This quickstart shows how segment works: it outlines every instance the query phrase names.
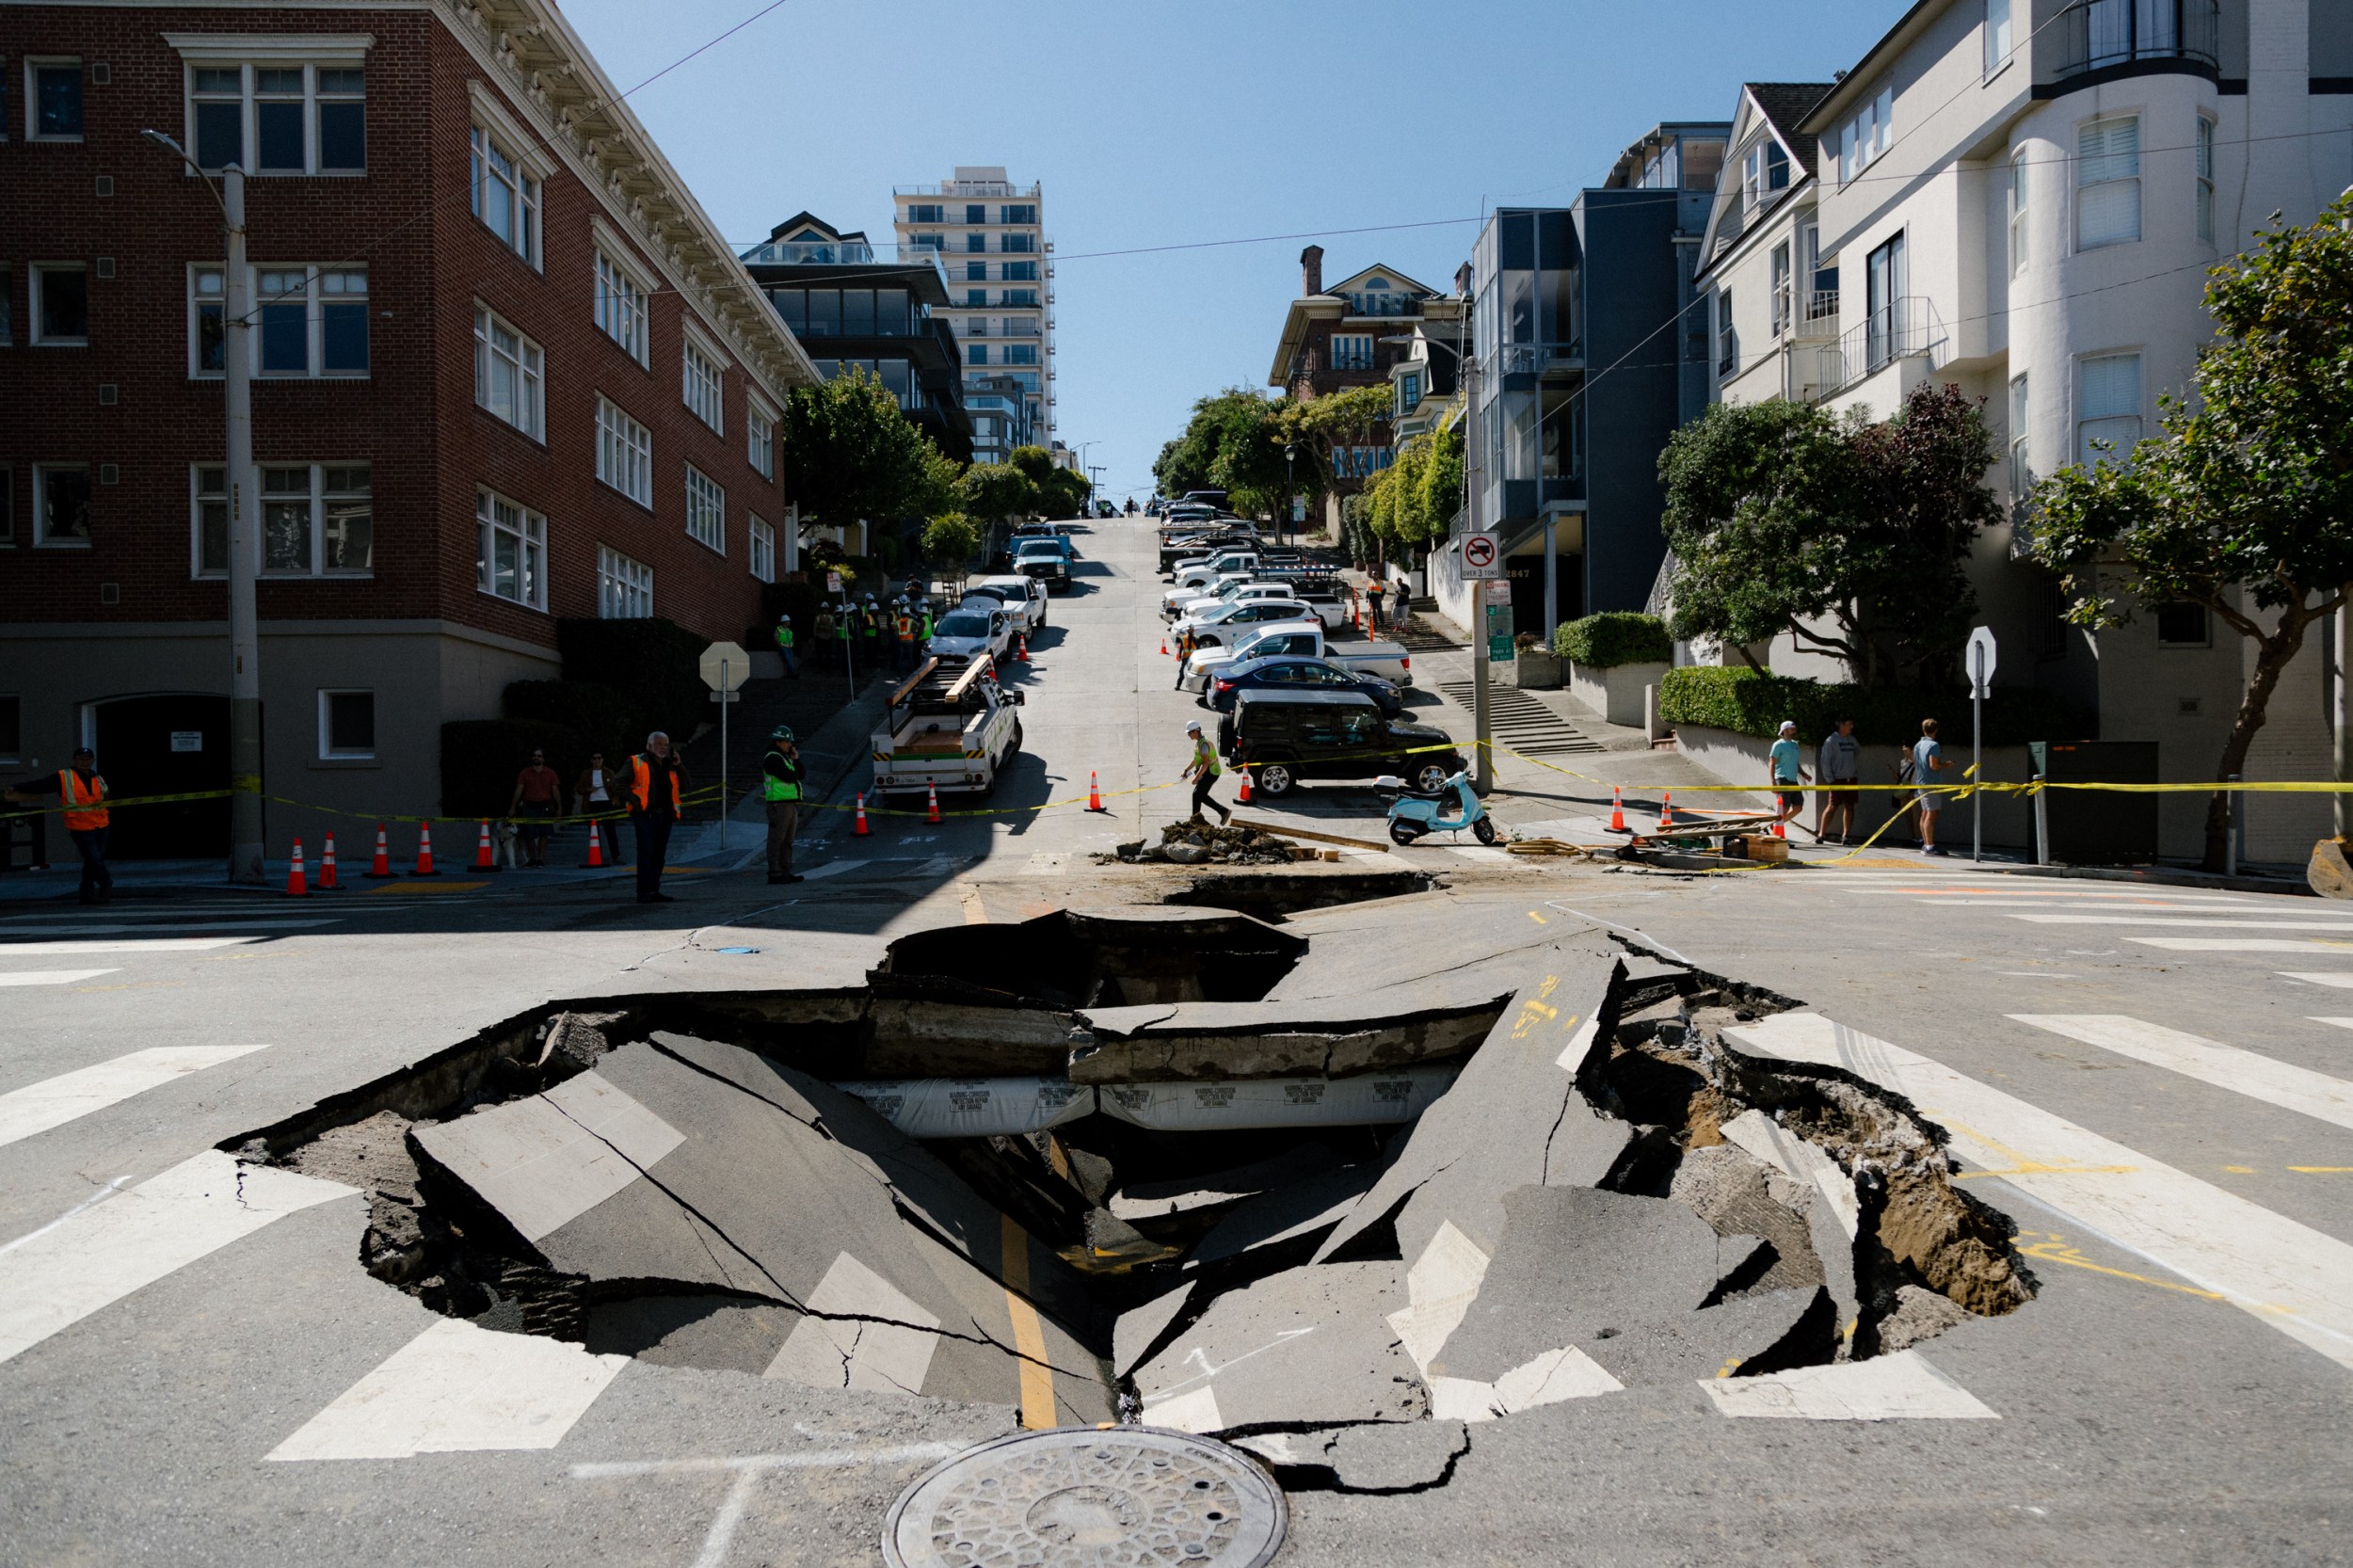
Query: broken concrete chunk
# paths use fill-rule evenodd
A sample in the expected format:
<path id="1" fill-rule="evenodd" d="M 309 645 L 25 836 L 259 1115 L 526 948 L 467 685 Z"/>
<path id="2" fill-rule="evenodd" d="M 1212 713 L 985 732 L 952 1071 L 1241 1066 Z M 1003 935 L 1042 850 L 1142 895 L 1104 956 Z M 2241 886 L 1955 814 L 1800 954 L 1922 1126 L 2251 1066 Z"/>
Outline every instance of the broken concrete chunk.
<path id="1" fill-rule="evenodd" d="M 1381 1179 L 1318 1251 L 1319 1260 L 1349 1256 L 1352 1243 L 1381 1244 L 1374 1228 L 1393 1215 L 1398 1256 L 1417 1258 L 1443 1224 L 1449 1223 L 1490 1255 L 1501 1235 L 1503 1193 L 1529 1184 L 1591 1185 L 1607 1176 L 1635 1132 L 1632 1126 L 1602 1117 L 1576 1088 L 1577 1074 L 1596 1046 L 1618 964 L 1612 957 L 1552 949 L 1542 957 L 1543 969 L 1524 985 L 1449 1091 L 1420 1117 Z"/>
<path id="2" fill-rule="evenodd" d="M 1723 1137 L 1810 1190 L 1805 1213 L 1809 1236 L 1835 1307 L 1842 1347 L 1852 1338 L 1860 1320 L 1861 1307 L 1853 1248 L 1859 1226 L 1859 1204 L 1851 1177 L 1818 1146 L 1785 1128 L 1760 1111 L 1751 1110 L 1722 1125 Z"/>
<path id="3" fill-rule="evenodd" d="M 1089 1028 L 1089 1045 L 1071 1053 L 1068 1070 L 1074 1082 L 1100 1084 L 1242 1079 L 1308 1074 L 1327 1077 L 1453 1060 L 1466 1054 L 1486 1033 L 1511 987 L 1490 979 L 1460 997 L 1390 995 L 1295 1002 L 1194 1002 L 1088 1010 L 1080 1015 Z"/>
<path id="4" fill-rule="evenodd" d="M 583 1337 L 591 1352 L 625 1354 L 657 1364 L 738 1371 L 759 1376 L 773 1363 L 778 1348 L 802 1319 L 798 1311 L 782 1304 L 729 1294 L 696 1292 L 638 1296 L 591 1303 L 584 1316 Z"/>
<path id="5" fill-rule="evenodd" d="M 1189 1282 L 1119 1316 L 1114 1327 L 1112 1367 L 1119 1376 L 1128 1376 L 1135 1367 L 1158 1350 L 1165 1334 L 1183 1315 L 1196 1289 Z"/>
<path id="6" fill-rule="evenodd" d="M 1172 1180 L 1128 1184 L 1110 1195 L 1108 1207 L 1118 1218 L 1131 1223 L 1228 1206 L 1336 1167 L 1338 1158 L 1321 1144 L 1305 1143 L 1271 1159 L 1226 1171 Z"/>
<path id="7" fill-rule="evenodd" d="M 1400 1267 L 1392 1262 L 1299 1267 L 1218 1297 L 1202 1317 L 1132 1374 L 1145 1423 L 1205 1432 L 1273 1423 L 1309 1424 L 1420 1420 L 1430 1408 L 1423 1384 L 1383 1316 L 1404 1303 Z"/>
<path id="8" fill-rule="evenodd" d="M 1876 1349 L 1881 1354 L 1900 1352 L 1933 1337 L 1969 1318 L 1969 1311 L 1940 1293 L 1912 1283 L 1897 1287 L 1895 1307 L 1874 1325 Z"/>
<path id="9" fill-rule="evenodd" d="M 1417 1423 L 1381 1423 L 1294 1432 L 1265 1433 L 1238 1439 L 1236 1446 L 1247 1448 L 1273 1465 L 1288 1488 L 1328 1487 L 1338 1492 L 1381 1495 L 1417 1492 L 1437 1486 L 1450 1478 L 1455 1464 L 1469 1451 L 1469 1434 L 1461 1420 L 1435 1419 Z"/>
<path id="10" fill-rule="evenodd" d="M 1825 1283 L 1805 1214 L 1811 1193 L 1733 1144 L 1687 1150 L 1674 1172 L 1668 1196 L 1691 1208 L 1721 1236 L 1753 1235 L 1774 1249 L 1776 1258 L 1763 1274 L 1732 1291 L 1808 1288 Z M 1789 1193 L 1795 1204 L 1779 1200 L 1774 1186 Z"/>
<path id="11" fill-rule="evenodd" d="M 1207 1267 L 1260 1255 L 1272 1262 L 1296 1249 L 1303 1262 L 1308 1250 L 1353 1209 L 1380 1173 L 1370 1161 L 1339 1167 L 1300 1179 L 1239 1205 L 1206 1234 L 1190 1254 L 1190 1266 Z"/>

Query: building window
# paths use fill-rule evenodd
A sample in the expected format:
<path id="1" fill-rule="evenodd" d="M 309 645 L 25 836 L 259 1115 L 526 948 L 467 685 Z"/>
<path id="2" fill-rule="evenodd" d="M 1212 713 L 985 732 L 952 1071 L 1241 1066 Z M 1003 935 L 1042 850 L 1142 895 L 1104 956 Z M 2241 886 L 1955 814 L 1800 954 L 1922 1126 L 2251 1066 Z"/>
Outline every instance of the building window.
<path id="1" fill-rule="evenodd" d="M 1034 365 L 1040 362 L 1038 346 L 1033 344 L 1012 344 L 1004 346 L 1003 363 L 1014 365 Z"/>
<path id="2" fill-rule="evenodd" d="M 968 232 L 965 235 L 965 248 L 968 252 L 977 253 L 986 250 L 986 236 L 984 232 L 976 231 Z"/>
<path id="3" fill-rule="evenodd" d="M 1893 87 L 1884 87 L 1871 99 L 1860 104 L 1837 134 L 1837 151 L 1842 181 L 1850 181 L 1892 144 Z"/>
<path id="4" fill-rule="evenodd" d="M 1769 137 L 1748 151 L 1743 161 L 1743 201 L 1745 210 L 1753 213 L 1768 200 L 1788 187 L 1789 168 L 1786 152 L 1776 140 Z"/>
<path id="5" fill-rule="evenodd" d="M 1786 241 L 1773 248 L 1769 260 L 1771 294 L 1771 332 L 1777 338 L 1791 328 L 1794 300 L 1790 246 Z"/>
<path id="6" fill-rule="evenodd" d="M 2201 114 L 2195 118 L 2196 135 L 2196 216 L 2198 239 L 2212 244 L 2216 237 L 2215 210 L 2215 122 Z"/>
<path id="7" fill-rule="evenodd" d="M 693 539 L 720 554 L 725 555 L 725 492 L 721 486 L 690 464 L 685 467 L 686 534 Z"/>
<path id="8" fill-rule="evenodd" d="M 36 345 L 86 346 L 88 341 L 87 268 L 80 263 L 35 264 L 30 267 L 32 340 Z"/>
<path id="9" fill-rule="evenodd" d="M 2102 444 L 2111 449 L 2107 455 L 2112 462 L 2125 459 L 2141 436 L 2141 356 L 2137 352 L 2086 358 L 2080 361 L 2078 421 L 2078 460 L 2089 467 L 2103 456 Z"/>
<path id="10" fill-rule="evenodd" d="M 750 573 L 756 580 L 773 584 L 776 580 L 776 542 L 774 527 L 755 515 L 749 517 L 748 536 L 748 563 Z"/>
<path id="11" fill-rule="evenodd" d="M 985 281 L 987 275 L 987 263 L 981 261 L 969 261 L 965 264 L 964 277 L 967 281 Z"/>
<path id="12" fill-rule="evenodd" d="M 260 270 L 253 301 L 255 376 L 296 377 L 364 377 L 370 372 L 368 276 L 365 268 L 345 266 L 330 268 L 286 266 Z M 222 363 L 221 319 L 225 268 L 212 263 L 191 268 L 191 318 L 196 333 L 191 356 L 197 375 L 220 375 Z"/>
<path id="13" fill-rule="evenodd" d="M 365 575 L 373 568 L 372 470 L 366 465 L 270 465 L 260 468 L 262 571 L 276 576 Z M 193 576 L 218 577 L 228 570 L 229 538 L 226 472 L 219 465 L 200 465 L 191 472 Z"/>
<path id="14" fill-rule="evenodd" d="M 2156 638 L 2159 648 L 2211 648 L 2212 640 L 2208 611 L 2204 605 L 2176 602 L 2160 605 L 2154 613 Z"/>
<path id="15" fill-rule="evenodd" d="M 987 221 L 985 204 L 970 203 L 964 207 L 964 223 L 970 226 L 984 225 Z"/>
<path id="16" fill-rule="evenodd" d="M 1720 376 L 1731 376 L 1738 367 L 1737 337 L 1734 323 L 1732 292 L 1727 289 L 1720 292 L 1717 300 L 1718 370 Z"/>
<path id="17" fill-rule="evenodd" d="M 645 506 L 652 506 L 651 436 L 648 429 L 601 395 L 598 399 L 597 479 Z"/>
<path id="18" fill-rule="evenodd" d="M 979 308 L 985 307 L 988 301 L 987 290 L 984 288 L 967 289 L 964 303 L 967 308 Z M 986 328 L 984 323 L 975 327 L 975 330 L 984 333 Z"/>
<path id="19" fill-rule="evenodd" d="M 521 160 L 519 153 L 478 124 L 471 132 L 471 173 L 472 212 L 505 246 L 531 265 L 538 266 L 540 184 Z"/>
<path id="20" fill-rule="evenodd" d="M 477 591 L 536 610 L 546 609 L 545 519 L 489 490 L 477 490 Z"/>
<path id="21" fill-rule="evenodd" d="M 2085 249 L 2139 240 L 2142 232 L 2139 170 L 2139 118 L 2126 117 L 2088 123 L 2078 131 L 2076 248 Z"/>
<path id="22" fill-rule="evenodd" d="M 1410 414 L 1418 405 L 1421 399 L 1421 378 L 1417 373 L 1407 373 L 1399 376 L 1398 389 L 1398 411 L 1401 416 Z"/>
<path id="23" fill-rule="evenodd" d="M 318 691 L 319 757 L 323 760 L 367 760 L 376 757 L 376 707 L 374 691 Z"/>
<path id="24" fill-rule="evenodd" d="M 910 224 L 944 224 L 944 206 L 940 204 L 913 204 L 908 208 L 905 221 Z"/>
<path id="25" fill-rule="evenodd" d="M 641 364 L 648 363 L 648 289 L 634 273 L 600 248 L 596 256 L 595 319 L 599 328 Z"/>
<path id="26" fill-rule="evenodd" d="M 1001 234 L 1000 251 L 1011 253 L 1034 253 L 1038 248 L 1037 236 L 1029 232 L 1013 232 Z"/>
<path id="27" fill-rule="evenodd" d="M 90 546 L 90 474 L 87 464 L 35 464 L 32 472 L 36 547 L 84 548 Z"/>
<path id="28" fill-rule="evenodd" d="M 747 458 L 753 469 L 764 478 L 773 481 L 776 477 L 776 419 L 755 402 L 747 402 L 746 424 L 747 432 Z"/>
<path id="29" fill-rule="evenodd" d="M 1040 302 L 1039 292 L 1032 287 L 1001 290 L 1001 304 L 1008 307 L 1037 307 Z"/>
<path id="30" fill-rule="evenodd" d="M 1000 280 L 1008 281 L 1038 281 L 1038 263 L 1032 262 L 1005 262 L 1000 264 Z"/>
<path id="31" fill-rule="evenodd" d="M 2011 0 L 1987 0 L 1983 34 L 1983 72 L 1990 77 L 2007 62 L 2012 47 Z"/>
<path id="32" fill-rule="evenodd" d="M 688 409 L 715 432 L 723 434 L 723 378 L 719 362 L 690 337 L 683 344 L 683 401 Z"/>
<path id="33" fill-rule="evenodd" d="M 34 141 L 80 141 L 83 136 L 83 103 L 82 68 L 78 59 L 34 59 L 24 61 L 26 123 L 25 135 Z"/>
<path id="34" fill-rule="evenodd" d="M 2029 377 L 2023 374 L 2010 380 L 2009 406 L 2009 482 L 2012 505 L 2023 504 L 2033 488 L 2034 481 L 2030 461 L 2029 400 Z"/>
<path id="35" fill-rule="evenodd" d="M 989 364 L 988 344 L 982 343 L 971 343 L 967 345 L 965 357 L 968 364 L 979 366 L 984 366 Z"/>
<path id="36" fill-rule="evenodd" d="M 599 616 L 602 618 L 644 618 L 653 616 L 653 573 L 650 568 L 608 547 L 599 546 Z"/>
<path id="37" fill-rule="evenodd" d="M 1037 208 L 1032 204 L 1006 205 L 1000 208 L 1000 223 L 1007 225 L 1033 225 L 1038 222 Z"/>
<path id="38" fill-rule="evenodd" d="M 535 440 L 544 440 L 544 401 L 543 359 L 540 347 L 479 303 L 474 310 L 474 345 L 475 398 L 478 406 Z"/>
<path id="39" fill-rule="evenodd" d="M 2028 234 L 2027 200 L 2028 195 L 2027 149 L 2023 146 L 2013 151 L 2009 162 L 2006 197 L 2010 273 L 2014 276 L 2022 271 L 2027 259 Z"/>
<path id="40" fill-rule="evenodd" d="M 912 248 L 919 250 L 941 251 L 945 249 L 945 235 L 936 232 L 911 234 L 910 239 Z"/>
<path id="41" fill-rule="evenodd" d="M 1330 340 L 1331 368 L 1336 371 L 1359 371 L 1372 369 L 1374 358 L 1374 340 L 1370 334 L 1336 334 Z"/>
<path id="42" fill-rule="evenodd" d="M 360 67 L 330 65 L 191 65 L 185 73 L 186 119 L 196 163 L 212 172 L 235 163 L 260 175 L 336 175 L 363 173 L 366 166 L 365 72 Z"/>

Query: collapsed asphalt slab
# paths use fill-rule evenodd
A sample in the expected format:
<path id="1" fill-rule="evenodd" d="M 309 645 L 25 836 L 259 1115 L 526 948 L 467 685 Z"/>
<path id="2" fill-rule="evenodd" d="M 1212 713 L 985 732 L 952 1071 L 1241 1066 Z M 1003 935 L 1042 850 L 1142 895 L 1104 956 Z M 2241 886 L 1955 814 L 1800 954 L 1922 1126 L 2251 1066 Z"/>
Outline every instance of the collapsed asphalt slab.
<path id="1" fill-rule="evenodd" d="M 1321 1425 L 1367 1421 L 1417 1421 L 1430 1414 L 1427 1391 L 1385 1318 L 1402 1304 L 1401 1271 L 1395 1263 L 1348 1263 L 1296 1268 L 1216 1297 L 1198 1321 L 1168 1342 L 1132 1375 L 1144 1423 L 1204 1432 L 1275 1425 Z"/>

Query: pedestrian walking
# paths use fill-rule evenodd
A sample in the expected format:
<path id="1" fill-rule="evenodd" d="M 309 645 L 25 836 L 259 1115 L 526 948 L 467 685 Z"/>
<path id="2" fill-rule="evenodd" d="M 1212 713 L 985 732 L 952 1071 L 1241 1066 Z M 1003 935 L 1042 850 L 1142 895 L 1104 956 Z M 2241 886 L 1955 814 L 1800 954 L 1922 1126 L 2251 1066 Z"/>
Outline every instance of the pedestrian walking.
<path id="1" fill-rule="evenodd" d="M 1180 775 L 1180 778 L 1191 777 L 1193 781 L 1191 807 L 1192 818 L 1201 820 L 1204 807 L 1217 811 L 1223 824 L 1230 822 L 1230 811 L 1211 796 L 1211 790 L 1223 769 L 1214 747 L 1204 734 L 1200 720 L 1187 722 L 1185 731 L 1193 746 L 1193 757 Z"/>
<path id="2" fill-rule="evenodd" d="M 1804 802 L 1802 785 L 1811 776 L 1803 766 L 1797 725 L 1793 720 L 1784 720 L 1779 728 L 1778 737 L 1769 749 L 1769 763 L 1771 783 L 1776 794 L 1776 822 L 1785 823 L 1801 815 Z"/>
<path id="3" fill-rule="evenodd" d="M 633 827 L 637 857 L 636 898 L 639 903 L 674 902 L 671 896 L 659 891 L 668 840 L 680 813 L 685 772 L 666 732 L 655 731 L 648 735 L 646 750 L 632 758 L 628 805 Z"/>
<path id="4" fill-rule="evenodd" d="M 1937 720 L 1930 718 L 1922 721 L 1922 735 L 1912 747 L 1914 779 L 1920 787 L 1917 798 L 1922 853 L 1927 856 L 1943 856 L 1947 853 L 1936 845 L 1935 839 L 1936 817 L 1943 805 L 1943 797 L 1933 789 L 1935 773 L 1950 770 L 1956 765 L 1942 759 Z"/>
<path id="5" fill-rule="evenodd" d="M 836 667 L 837 650 L 835 647 L 837 635 L 836 618 L 831 609 L 821 605 L 814 618 L 812 626 L 813 652 L 821 670 L 830 670 Z"/>
<path id="6" fill-rule="evenodd" d="M 794 632 L 789 615 L 780 615 L 774 635 L 788 679 L 797 680 L 799 676 L 795 655 Z"/>
<path id="7" fill-rule="evenodd" d="M 528 764 L 518 773 L 514 793 L 506 813 L 510 819 L 521 818 L 520 835 L 528 867 L 543 867 L 552 821 L 561 814 L 562 787 L 559 776 L 546 762 L 543 750 L 534 748 Z"/>
<path id="8" fill-rule="evenodd" d="M 1376 579 L 1367 586 L 1366 596 L 1369 607 L 1371 630 L 1378 632 L 1385 629 L 1384 609 L 1385 584 Z"/>
<path id="9" fill-rule="evenodd" d="M 762 786 L 767 816 L 767 879 L 770 884 L 793 883 L 804 879 L 793 871 L 792 859 L 802 792 L 803 772 L 793 730 L 785 725 L 771 730 L 769 747 L 762 760 Z"/>
<path id="10" fill-rule="evenodd" d="M 592 753 L 574 787 L 575 814 L 601 821 L 609 827 L 619 807 L 620 786 L 617 776 L 605 765 L 603 754 L 598 751 Z M 624 863 L 619 833 L 605 833 L 600 828 L 600 844 L 608 862 L 616 865 Z"/>
<path id="11" fill-rule="evenodd" d="M 6 799 L 26 803 L 53 794 L 59 796 L 65 828 L 80 858 L 79 902 L 84 904 L 102 904 L 110 901 L 113 878 L 104 859 L 110 824 L 107 781 L 95 771 L 94 753 L 86 746 L 72 752 L 70 768 L 28 780 L 7 791 Z"/>
<path id="12" fill-rule="evenodd" d="M 1821 742 L 1817 753 L 1817 779 L 1822 786 L 1859 784 L 1860 745 L 1854 735 L 1855 720 L 1842 716 Z M 1823 788 L 1817 795 L 1817 840 L 1829 840 L 1833 823 L 1839 823 L 1837 842 L 1849 843 L 1853 841 L 1856 803 L 1859 791 Z"/>

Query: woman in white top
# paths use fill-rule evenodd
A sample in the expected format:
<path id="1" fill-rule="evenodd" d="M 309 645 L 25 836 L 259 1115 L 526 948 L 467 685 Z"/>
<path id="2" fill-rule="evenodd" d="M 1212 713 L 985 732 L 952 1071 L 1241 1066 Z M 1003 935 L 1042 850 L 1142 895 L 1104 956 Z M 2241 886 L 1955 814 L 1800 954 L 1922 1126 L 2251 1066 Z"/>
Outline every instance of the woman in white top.
<path id="1" fill-rule="evenodd" d="M 594 752 L 575 784 L 576 814 L 618 821 L 621 808 L 616 794 L 620 788 L 618 776 L 605 765 L 602 752 Z M 609 834 L 600 832 L 600 837 L 606 862 L 616 865 L 623 863 L 624 835 L 616 831 Z"/>

